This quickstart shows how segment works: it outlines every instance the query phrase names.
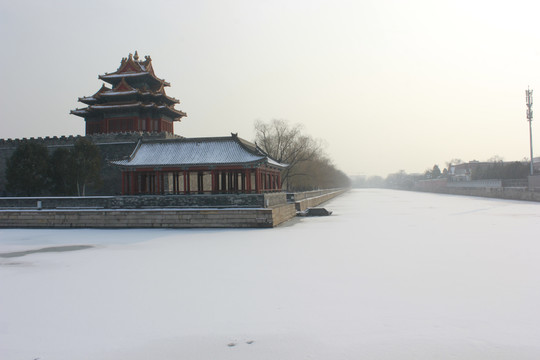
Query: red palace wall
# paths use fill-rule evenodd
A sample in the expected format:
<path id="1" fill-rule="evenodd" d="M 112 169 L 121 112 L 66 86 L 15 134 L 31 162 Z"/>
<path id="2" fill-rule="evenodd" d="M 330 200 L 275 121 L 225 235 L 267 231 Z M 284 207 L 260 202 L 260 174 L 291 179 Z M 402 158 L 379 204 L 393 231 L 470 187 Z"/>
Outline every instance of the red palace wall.
<path id="1" fill-rule="evenodd" d="M 133 117 L 123 117 L 121 118 L 109 118 L 102 120 L 99 122 L 86 122 L 86 135 L 115 133 L 132 132 L 165 132 L 174 133 L 174 127 L 172 122 L 162 119 L 157 119 Z"/>

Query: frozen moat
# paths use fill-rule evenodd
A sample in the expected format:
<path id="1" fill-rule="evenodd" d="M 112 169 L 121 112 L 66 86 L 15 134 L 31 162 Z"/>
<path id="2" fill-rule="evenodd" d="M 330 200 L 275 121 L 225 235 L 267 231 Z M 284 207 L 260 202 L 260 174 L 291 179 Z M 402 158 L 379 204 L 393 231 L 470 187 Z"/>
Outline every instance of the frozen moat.
<path id="1" fill-rule="evenodd" d="M 202 229 L 190 230 L 86 230 L 0 229 L 0 282 L 0 359 L 72 360 L 77 359 L 354 359 L 536 359 L 540 357 L 540 284 L 540 204 L 533 203 L 371 189 L 352 191 L 323 205 L 334 213 L 331 217 L 301 218 L 275 229 L 217 230 Z"/>

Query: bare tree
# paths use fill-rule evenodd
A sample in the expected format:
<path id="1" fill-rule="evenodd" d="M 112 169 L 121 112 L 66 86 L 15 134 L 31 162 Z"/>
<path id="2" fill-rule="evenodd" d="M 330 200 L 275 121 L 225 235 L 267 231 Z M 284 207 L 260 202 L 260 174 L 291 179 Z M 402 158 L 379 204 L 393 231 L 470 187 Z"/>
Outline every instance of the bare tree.
<path id="1" fill-rule="evenodd" d="M 291 126 L 286 120 L 275 119 L 267 123 L 260 121 L 255 121 L 255 141 L 258 146 L 274 159 L 289 166 L 283 171 L 282 183 L 290 190 L 293 185 L 293 179 L 296 177 L 309 175 L 299 165 L 307 161 L 313 160 L 321 155 L 321 142 L 307 135 L 302 134 L 302 125 L 297 125 Z"/>
<path id="2" fill-rule="evenodd" d="M 487 162 L 496 163 L 500 163 L 504 162 L 504 158 L 498 155 L 495 155 L 491 157 L 487 160 Z"/>
<path id="3" fill-rule="evenodd" d="M 312 159 L 299 163 L 296 172 L 298 175 L 294 180 L 294 185 L 296 189 L 301 190 L 340 188 L 349 187 L 351 184 L 351 179 L 344 173 L 336 168 L 331 159 L 323 154 L 319 154 Z"/>
<path id="4" fill-rule="evenodd" d="M 460 165 L 458 164 L 462 164 L 465 162 L 461 160 L 463 159 L 458 158 L 454 158 L 446 162 L 446 166 L 449 170 L 451 166 Z"/>

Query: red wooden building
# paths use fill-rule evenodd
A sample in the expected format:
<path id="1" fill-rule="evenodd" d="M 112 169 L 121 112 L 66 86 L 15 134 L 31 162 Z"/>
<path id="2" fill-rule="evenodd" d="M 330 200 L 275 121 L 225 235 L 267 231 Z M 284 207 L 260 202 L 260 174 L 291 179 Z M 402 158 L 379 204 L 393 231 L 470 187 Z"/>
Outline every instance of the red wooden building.
<path id="1" fill-rule="evenodd" d="M 254 193 L 281 191 L 281 170 L 287 166 L 275 161 L 254 144 L 239 138 L 235 133 L 230 137 L 192 138 L 185 138 L 161 140 L 141 140 L 131 156 L 127 159 L 111 162 L 122 168 L 122 194 L 157 194 Z"/>
<path id="2" fill-rule="evenodd" d="M 136 51 L 133 57 L 130 53 L 128 58 L 123 58 L 117 72 L 100 75 L 99 78 L 112 86 L 108 88 L 105 84 L 93 95 L 77 99 L 88 106 L 80 109 L 72 110 L 70 113 L 84 118 L 86 123 L 86 134 L 112 133 L 137 131 L 146 132 L 174 132 L 173 123 L 187 115 L 183 112 L 177 110 L 173 107 L 180 102 L 177 99 L 167 96 L 164 89 L 171 84 L 155 76 L 150 56 L 146 56 L 144 61 L 140 60 Z"/>

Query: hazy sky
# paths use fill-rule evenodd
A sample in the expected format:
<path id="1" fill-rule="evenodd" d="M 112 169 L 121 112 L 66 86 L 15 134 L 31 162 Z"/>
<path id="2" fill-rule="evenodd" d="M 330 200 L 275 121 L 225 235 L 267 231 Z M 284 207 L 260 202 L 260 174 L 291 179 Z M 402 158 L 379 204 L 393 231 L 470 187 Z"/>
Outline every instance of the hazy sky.
<path id="1" fill-rule="evenodd" d="M 327 152 L 339 168 L 349 174 L 383 175 L 403 169 L 408 172 L 421 172 L 437 163 L 442 168 L 449 159 L 485 160 L 497 154 L 507 160 L 518 160 L 529 156 L 529 135 L 525 112 L 525 88 L 539 86 L 534 94 L 540 103 L 540 3 L 533 1 L 390 1 L 295 0 L 275 1 L 238 0 L 234 1 L 24 1 L 0 0 L 0 138 L 12 138 L 84 134 L 84 119 L 69 114 L 70 110 L 83 106 L 76 98 L 94 94 L 102 86 L 97 75 L 116 71 L 122 58 L 137 50 L 140 56 L 151 55 L 156 75 L 171 83 L 168 94 L 182 101 L 176 107 L 189 115 L 174 126 L 176 133 L 188 137 L 229 135 L 231 131 L 250 141 L 254 138 L 253 121 L 279 118 L 304 125 L 306 133 L 325 140 Z M 533 121 L 534 145 L 540 156 L 540 129 Z"/>

